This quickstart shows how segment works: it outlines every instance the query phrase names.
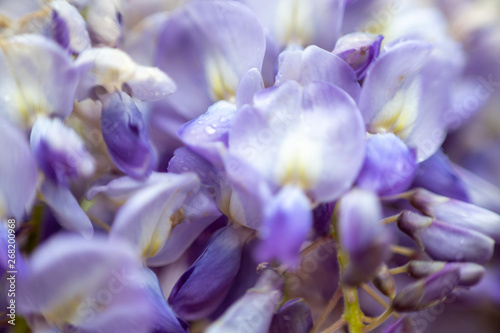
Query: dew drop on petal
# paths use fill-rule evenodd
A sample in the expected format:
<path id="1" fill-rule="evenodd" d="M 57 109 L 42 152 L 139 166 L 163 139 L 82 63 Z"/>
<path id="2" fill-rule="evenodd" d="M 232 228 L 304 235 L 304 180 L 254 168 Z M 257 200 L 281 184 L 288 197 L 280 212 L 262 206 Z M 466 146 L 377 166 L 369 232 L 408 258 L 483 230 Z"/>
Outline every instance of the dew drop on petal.
<path id="1" fill-rule="evenodd" d="M 211 126 L 207 126 L 205 129 L 206 133 L 210 135 L 215 133 L 216 132 L 215 128 L 214 128 Z"/>

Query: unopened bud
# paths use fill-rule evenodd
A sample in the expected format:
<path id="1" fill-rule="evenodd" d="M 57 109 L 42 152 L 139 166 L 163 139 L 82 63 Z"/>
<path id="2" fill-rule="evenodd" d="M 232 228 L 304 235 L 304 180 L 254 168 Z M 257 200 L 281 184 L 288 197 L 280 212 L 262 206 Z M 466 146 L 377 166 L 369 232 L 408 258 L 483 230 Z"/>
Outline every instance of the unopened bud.
<path id="1" fill-rule="evenodd" d="M 401 312 L 416 311 L 424 309 L 434 305 L 447 298 L 457 286 L 460 278 L 460 273 L 458 267 L 446 267 L 438 272 L 431 275 L 424 279 L 415 282 L 405 287 L 401 292 L 397 294 L 392 303 L 392 307 L 397 311 Z"/>
<path id="2" fill-rule="evenodd" d="M 469 262 L 484 263 L 490 260 L 493 254 L 494 246 L 494 240 L 487 236 L 478 232 L 460 227 L 447 224 L 419 214 L 408 211 L 403 211 L 398 218 L 398 227 L 409 236 L 432 258 L 436 260 L 463 262 Z"/>

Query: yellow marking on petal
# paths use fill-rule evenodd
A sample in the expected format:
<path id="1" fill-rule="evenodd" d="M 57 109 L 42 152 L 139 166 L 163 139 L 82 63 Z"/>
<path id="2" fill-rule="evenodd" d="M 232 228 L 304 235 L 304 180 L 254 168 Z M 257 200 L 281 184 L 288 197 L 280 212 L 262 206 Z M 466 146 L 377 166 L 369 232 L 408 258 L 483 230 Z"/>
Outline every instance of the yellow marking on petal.
<path id="1" fill-rule="evenodd" d="M 42 314 L 47 321 L 49 323 L 57 326 L 61 326 L 66 323 L 74 324 L 78 314 L 78 310 L 84 298 L 85 297 L 80 294 L 68 299 L 47 311 L 42 313 Z"/>
<path id="2" fill-rule="evenodd" d="M 282 143 L 277 162 L 277 171 L 280 184 L 285 185 L 294 185 L 299 187 L 305 191 L 313 187 L 320 175 L 322 166 L 318 156 L 321 156 L 321 150 L 320 143 L 314 141 L 305 124 L 299 124 L 296 130 L 289 134 Z"/>
<path id="3" fill-rule="evenodd" d="M 395 95 L 392 100 L 387 103 L 371 123 L 369 129 L 371 133 L 384 133 L 391 132 L 403 139 L 407 138 L 413 129 L 418 116 L 420 93 L 420 83 L 418 79 L 416 79 L 405 89 L 400 89 Z"/>
<path id="4" fill-rule="evenodd" d="M 216 56 L 211 56 L 207 58 L 205 67 L 206 73 L 209 83 L 210 94 L 213 99 L 217 101 L 221 100 L 234 101 L 236 95 L 236 91 L 238 80 L 233 70 L 222 57 Z"/>
<path id="5" fill-rule="evenodd" d="M 152 257 L 157 254 L 164 244 L 164 238 L 166 237 L 161 236 L 158 231 L 155 230 L 155 231 L 152 236 L 150 242 L 146 244 L 148 245 L 143 249 L 141 256 L 143 258 L 148 258 Z"/>

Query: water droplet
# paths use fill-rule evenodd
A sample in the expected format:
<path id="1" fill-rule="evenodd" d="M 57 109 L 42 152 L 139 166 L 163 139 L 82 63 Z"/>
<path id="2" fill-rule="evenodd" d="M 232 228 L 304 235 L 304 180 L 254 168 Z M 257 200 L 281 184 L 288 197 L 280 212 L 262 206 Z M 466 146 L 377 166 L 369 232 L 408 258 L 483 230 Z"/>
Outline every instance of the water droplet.
<path id="1" fill-rule="evenodd" d="M 205 129 L 206 133 L 210 135 L 210 134 L 214 134 L 216 132 L 215 128 L 214 128 L 211 126 L 207 126 Z"/>

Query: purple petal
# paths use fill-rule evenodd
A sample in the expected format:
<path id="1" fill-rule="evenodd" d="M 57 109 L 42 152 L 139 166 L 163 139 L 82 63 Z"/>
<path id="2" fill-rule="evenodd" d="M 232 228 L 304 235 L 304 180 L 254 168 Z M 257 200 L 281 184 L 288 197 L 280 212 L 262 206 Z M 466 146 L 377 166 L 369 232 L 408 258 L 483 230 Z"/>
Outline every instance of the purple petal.
<path id="1" fill-rule="evenodd" d="M 269 333 L 305 333 L 309 332 L 313 325 L 313 321 L 309 305 L 304 300 L 296 299 L 287 302 L 280 308 L 274 316 L 270 327 Z"/>
<path id="2" fill-rule="evenodd" d="M 332 53 L 337 55 L 348 63 L 355 72 L 358 80 L 363 79 L 370 65 L 376 60 L 379 55 L 382 41 L 384 37 L 380 35 L 358 32 L 354 32 L 341 37 L 337 42 Z"/>
<path id="3" fill-rule="evenodd" d="M 482 178 L 471 172 L 455 164 L 452 163 L 453 169 L 466 185 L 467 191 L 471 202 L 477 205 L 500 214 L 500 189 Z"/>
<path id="4" fill-rule="evenodd" d="M 241 79 L 238 85 L 235 98 L 236 98 L 236 106 L 239 110 L 243 105 L 253 103 L 253 95 L 264 88 L 264 84 L 262 76 L 259 71 L 255 67 L 246 73 Z"/>
<path id="5" fill-rule="evenodd" d="M 75 67 L 70 56 L 53 41 L 37 35 L 24 35 L 11 38 L 5 41 L 5 46 L 0 54 L 0 67 L 3 74 L 0 83 L 0 89 L 5 92 L 0 100 L 0 111 L 16 124 L 31 126 L 35 114 L 55 115 L 65 118 L 73 110 L 73 103 L 80 73 L 80 69 Z"/>
<path id="6" fill-rule="evenodd" d="M 145 259 L 155 256 L 164 246 L 171 233 L 174 226 L 182 221 L 184 217 L 182 207 L 190 191 L 195 191 L 199 186 L 199 181 L 195 174 L 189 173 L 180 175 L 168 173 L 169 177 L 155 185 L 147 187 L 142 190 L 135 193 L 117 213 L 109 236 L 113 239 L 123 239 L 130 243 L 136 250 L 139 256 Z"/>
<path id="7" fill-rule="evenodd" d="M 36 162 L 30 150 L 29 145 L 22 132 L 8 122 L 2 119 L 0 122 L 0 140 L 3 146 L 1 150 L 2 156 L 2 161 L 0 164 L 0 207 L 2 207 L 0 215 L 2 218 L 11 216 L 18 220 L 23 219 L 25 215 L 30 213 L 36 195 L 37 181 L 38 176 Z"/>
<path id="8" fill-rule="evenodd" d="M 228 292 L 237 273 L 240 264 L 241 250 L 242 243 L 237 232 L 232 226 L 228 226 L 214 234 L 203 252 L 193 265 L 183 274 L 174 287 L 168 299 L 174 310 L 180 317 L 186 320 L 196 320 L 208 316 L 221 304 Z"/>
<path id="9" fill-rule="evenodd" d="M 343 249 L 349 256 L 350 262 L 343 278 L 346 283 L 352 285 L 357 285 L 370 279 L 376 273 L 378 268 L 387 258 L 389 254 L 389 248 L 390 238 L 386 230 L 380 222 L 382 218 L 381 206 L 378 197 L 374 193 L 360 189 L 353 189 L 341 198 L 338 203 L 338 223 L 340 242 Z"/>
<path id="10" fill-rule="evenodd" d="M 437 273 L 431 275 L 425 279 L 415 282 L 407 286 L 397 294 L 392 303 L 392 305 L 396 311 L 404 312 L 424 309 L 434 304 L 438 301 L 442 301 L 451 294 L 457 285 L 460 277 L 460 273 L 457 267 L 447 267 Z"/>
<path id="11" fill-rule="evenodd" d="M 357 102 L 361 90 L 354 72 L 348 64 L 337 56 L 316 46 L 310 46 L 302 51 L 284 51 L 279 58 L 279 70 L 276 76 L 276 85 L 288 80 L 296 80 L 304 86 L 315 81 L 323 81 L 337 86 L 346 92 Z"/>
<path id="12" fill-rule="evenodd" d="M 117 47 L 121 36 L 121 1 L 114 0 L 110 1 L 105 1 L 92 0 L 88 1 L 84 1 L 83 7 L 80 11 L 85 12 L 85 17 L 89 34 L 94 45 L 102 45 L 112 47 Z"/>
<path id="13" fill-rule="evenodd" d="M 105 185 L 96 184 L 89 189 L 86 196 L 88 200 L 92 200 L 97 194 L 103 194 L 121 203 L 123 203 L 135 193 L 143 188 L 154 185 L 160 182 L 168 181 L 171 175 L 164 173 L 152 172 L 150 176 L 144 180 L 140 180 L 125 176 L 113 179 Z"/>
<path id="14" fill-rule="evenodd" d="M 77 236 L 63 234 L 54 237 L 38 248 L 28 262 L 28 277 L 20 280 L 16 302 L 20 313 L 26 316 L 42 315 L 49 324 L 61 327 L 69 324 L 87 331 L 118 332 L 137 332 L 150 328 L 152 308 L 143 285 L 143 272 L 135 254 L 124 243 L 108 242 L 101 238 L 86 240 Z"/>
<path id="15" fill-rule="evenodd" d="M 310 84 L 303 88 L 293 81 L 288 81 L 278 86 L 263 90 L 255 95 L 253 107 L 247 105 L 237 114 L 229 135 L 230 152 L 250 165 L 268 180 L 271 185 L 280 186 L 289 184 L 301 187 L 313 199 L 322 202 L 332 201 L 350 187 L 360 168 L 364 153 L 364 131 L 361 118 L 355 105 L 351 98 L 338 88 L 326 83 L 317 82 Z"/>
<path id="16" fill-rule="evenodd" d="M 404 211 L 398 219 L 398 227 L 409 236 L 414 239 L 429 256 L 436 260 L 467 262 L 485 263 L 490 260 L 493 254 L 494 244 L 494 240 L 487 236 L 475 231 L 433 220 L 432 218 L 423 216 L 409 211 Z"/>
<path id="17" fill-rule="evenodd" d="M 132 99 L 126 94 L 120 91 L 115 91 L 114 94 L 101 96 L 103 106 L 101 118 L 101 126 L 103 137 L 111 157 L 113 161 L 119 169 L 134 178 L 146 178 L 151 172 L 155 164 L 155 158 L 154 153 L 148 138 L 142 115 Z"/>
<path id="18" fill-rule="evenodd" d="M 195 2 L 187 4 L 173 13 L 166 22 L 158 37 L 158 46 L 156 57 L 158 66 L 170 75 L 177 84 L 179 89 L 169 98 L 169 102 L 178 113 L 189 119 L 193 118 L 201 114 L 214 102 L 221 99 L 230 100 L 234 98 L 239 80 L 252 68 L 261 69 L 265 48 L 265 38 L 263 30 L 254 14 L 244 6 L 235 2 L 212 1 L 210 2 Z"/>
<path id="19" fill-rule="evenodd" d="M 448 157 L 440 150 L 429 158 L 419 164 L 417 172 L 412 187 L 421 187 L 440 195 L 451 198 L 467 202 L 469 202 L 469 196 L 467 192 L 467 186 L 454 169 Z"/>
<path id="20" fill-rule="evenodd" d="M 485 273 L 485 268 L 479 264 L 473 263 L 453 263 L 413 260 L 409 262 L 408 269 L 408 273 L 413 277 L 419 279 L 438 272 L 446 267 L 455 267 L 459 269 L 460 275 L 460 279 L 457 285 L 468 287 L 472 286 L 480 282 Z"/>
<path id="21" fill-rule="evenodd" d="M 80 206 L 80 205 L 71 192 L 67 187 L 53 183 L 50 181 L 44 181 L 40 189 L 44 201 L 51 209 L 57 221 L 64 229 L 69 230 L 76 231 L 88 238 L 90 238 L 93 234 L 93 227 L 91 222 L 86 214 Z"/>
<path id="22" fill-rule="evenodd" d="M 427 59 L 430 49 L 430 45 L 420 41 L 408 41 L 397 44 L 386 51 L 372 66 L 365 79 L 359 102 L 360 109 L 370 132 L 375 133 L 393 132 L 404 140 L 408 139 L 418 122 L 427 121 L 418 115 L 422 114 L 423 107 L 421 103 L 422 89 L 425 85 L 424 78 L 418 73 Z M 423 154 L 422 150 L 427 148 L 422 145 L 417 145 L 419 160 L 423 160 L 433 153 L 429 150 Z"/>
<path id="23" fill-rule="evenodd" d="M 67 49 L 69 46 L 69 30 L 66 21 L 60 17 L 59 13 L 55 9 L 52 13 L 52 35 L 54 39 L 63 49 Z"/>
<path id="24" fill-rule="evenodd" d="M 146 287 L 149 293 L 150 300 L 153 305 L 154 313 L 154 333 L 183 333 L 187 332 L 187 324 L 183 321 L 179 319 L 173 311 L 163 295 L 163 292 L 157 277 L 155 273 L 145 267 L 144 274 L 146 282 Z"/>
<path id="25" fill-rule="evenodd" d="M 94 159 L 87 150 L 82 140 L 73 129 L 65 126 L 59 118 L 50 119 L 40 116 L 35 123 L 32 129 L 30 139 L 31 148 L 37 159 L 38 164 L 48 178 L 57 183 L 62 184 L 67 184 L 71 178 L 85 177 L 89 177 L 93 174 L 95 167 L 95 163 Z"/>
<path id="26" fill-rule="evenodd" d="M 250 289 L 237 301 L 218 319 L 207 328 L 206 333 L 232 333 L 240 330 L 249 333 L 255 333 L 268 332 L 271 324 L 274 312 L 277 307 L 280 303 L 283 296 L 284 280 L 276 271 L 267 268 L 261 275 L 254 288 Z M 259 317 L 259 321 L 254 319 Z"/>
<path id="27" fill-rule="evenodd" d="M 166 242 L 164 247 L 153 257 L 147 260 L 148 266 L 163 266 L 171 263 L 178 259 L 189 247 L 204 230 L 222 215 L 218 209 L 212 197 L 200 190 L 193 195 L 189 195 L 183 206 L 184 218 L 172 231 L 170 238 Z"/>
<path id="28" fill-rule="evenodd" d="M 75 7 L 64 1 L 54 1 L 49 4 L 53 10 L 52 13 L 52 19 L 53 29 L 52 33 L 55 40 L 64 48 L 69 48 L 73 54 L 80 54 L 86 48 L 90 47 L 90 39 L 86 27 L 86 22 Z"/>
<path id="29" fill-rule="evenodd" d="M 225 101 L 219 101 L 208 108 L 207 112 L 185 124 L 179 128 L 179 136 L 184 143 L 192 150 L 216 165 L 221 165 L 222 163 L 220 156 L 227 150 L 228 132 L 231 128 L 232 120 L 236 113 L 236 107 L 232 104 Z"/>
<path id="30" fill-rule="evenodd" d="M 262 23 L 281 47 L 292 44 L 296 44 L 305 47 L 313 44 L 327 50 L 332 50 L 340 32 L 344 10 L 344 1 L 340 0 L 322 0 L 300 1 L 288 2 L 290 1 L 275 1 L 271 2 L 264 0 L 240 0 L 254 11 Z"/>
<path id="31" fill-rule="evenodd" d="M 470 203 L 465 202 L 437 195 L 423 189 L 417 189 L 413 194 L 411 198 L 412 205 L 427 215 L 435 218 L 441 221 L 452 225 L 461 227 L 479 232 L 491 237 L 497 241 L 500 241 L 500 215 Z"/>
<path id="32" fill-rule="evenodd" d="M 417 167 L 416 163 L 415 154 L 397 137 L 391 133 L 385 134 L 377 134 L 372 136 L 367 140 L 366 149 L 366 154 L 363 166 L 359 175 L 356 181 L 357 185 L 361 188 L 373 191 L 377 193 L 381 196 L 386 196 L 391 195 L 405 191 L 410 185 L 415 175 Z"/>
<path id="33" fill-rule="evenodd" d="M 309 200 L 300 189 L 290 186 L 285 186 L 268 205 L 260 232 L 262 240 L 257 250 L 257 257 L 260 262 L 270 261 L 272 259 L 277 259 L 281 262 L 296 269 L 300 263 L 300 251 L 301 247 L 305 241 L 312 226 L 312 221 L 311 204 Z"/>

